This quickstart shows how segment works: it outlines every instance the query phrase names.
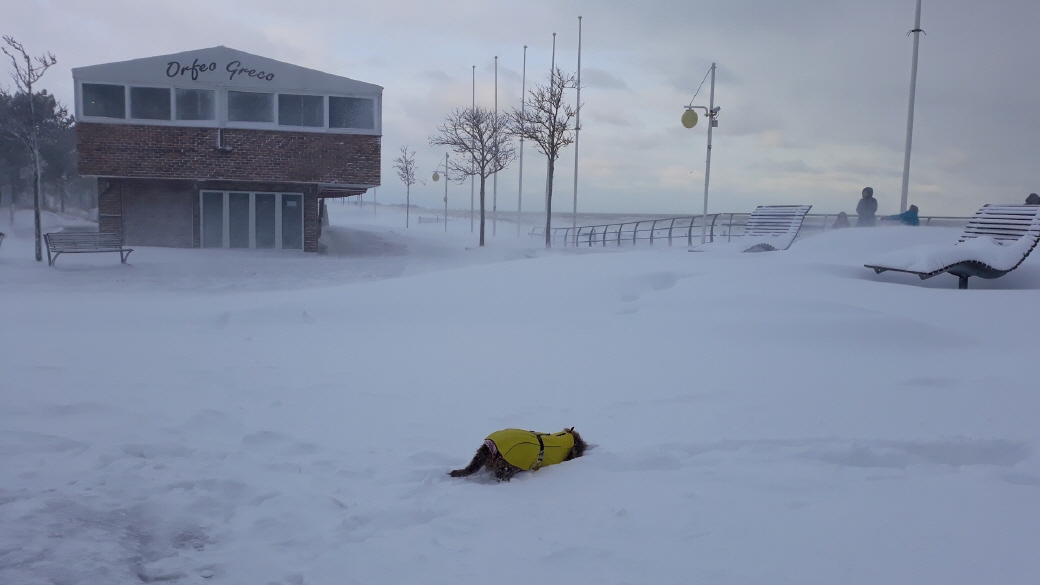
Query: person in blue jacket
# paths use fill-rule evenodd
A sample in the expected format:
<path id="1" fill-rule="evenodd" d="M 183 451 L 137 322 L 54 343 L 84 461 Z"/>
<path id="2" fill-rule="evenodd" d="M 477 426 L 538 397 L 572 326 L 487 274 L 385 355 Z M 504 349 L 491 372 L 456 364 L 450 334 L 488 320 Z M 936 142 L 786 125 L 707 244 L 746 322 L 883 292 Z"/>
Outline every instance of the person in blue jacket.
<path id="1" fill-rule="evenodd" d="M 898 221 L 905 225 L 912 226 L 919 226 L 920 222 L 918 214 L 918 207 L 915 205 L 910 205 L 907 211 L 899 214 L 886 216 L 881 219 L 885 220 Z"/>

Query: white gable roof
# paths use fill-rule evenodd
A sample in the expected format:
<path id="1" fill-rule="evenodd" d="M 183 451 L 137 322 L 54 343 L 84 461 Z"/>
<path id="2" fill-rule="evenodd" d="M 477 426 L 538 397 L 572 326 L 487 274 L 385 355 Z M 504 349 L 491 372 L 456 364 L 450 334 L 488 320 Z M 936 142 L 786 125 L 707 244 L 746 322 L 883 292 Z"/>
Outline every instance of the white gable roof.
<path id="1" fill-rule="evenodd" d="M 154 85 L 241 87 L 274 91 L 298 90 L 362 96 L 380 97 L 383 90 L 380 86 L 279 61 L 222 46 L 72 69 L 73 78 L 78 82 Z"/>

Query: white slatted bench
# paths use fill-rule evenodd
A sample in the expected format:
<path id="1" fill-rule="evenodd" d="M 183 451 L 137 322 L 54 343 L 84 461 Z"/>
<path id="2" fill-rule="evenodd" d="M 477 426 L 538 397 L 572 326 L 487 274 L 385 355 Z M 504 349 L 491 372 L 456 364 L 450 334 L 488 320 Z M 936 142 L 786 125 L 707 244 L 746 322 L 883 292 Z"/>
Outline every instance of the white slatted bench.
<path id="1" fill-rule="evenodd" d="M 945 272 L 959 277 L 959 289 L 968 289 L 968 278 L 972 276 L 988 279 L 998 278 L 1017 268 L 1040 242 L 1040 205 L 986 205 L 976 212 L 955 244 L 939 246 L 932 245 L 918 246 L 893 252 L 874 262 L 864 265 L 878 273 L 886 271 L 904 272 L 917 275 L 923 280 Z"/>
<path id="2" fill-rule="evenodd" d="M 53 266 L 58 256 L 63 253 L 91 253 L 114 252 L 120 253 L 121 263 L 126 263 L 127 258 L 133 249 L 123 247 L 119 234 L 111 233 L 85 232 L 60 232 L 44 234 L 47 248 L 49 266 Z"/>
<path id="3" fill-rule="evenodd" d="M 784 250 L 789 248 L 797 236 L 811 205 L 774 205 L 772 206 L 758 206 L 749 217 L 740 236 L 734 236 L 733 242 L 714 242 L 694 247 L 691 251 L 726 250 L 749 252 Z"/>

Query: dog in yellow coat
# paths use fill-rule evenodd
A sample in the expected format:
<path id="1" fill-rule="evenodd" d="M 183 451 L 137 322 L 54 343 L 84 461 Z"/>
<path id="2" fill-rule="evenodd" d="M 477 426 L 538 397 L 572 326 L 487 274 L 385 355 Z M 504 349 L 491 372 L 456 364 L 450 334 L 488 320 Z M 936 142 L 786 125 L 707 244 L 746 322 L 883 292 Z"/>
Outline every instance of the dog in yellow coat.
<path id="1" fill-rule="evenodd" d="M 534 471 L 547 465 L 557 464 L 582 456 L 588 446 L 573 427 L 557 433 L 541 433 L 519 429 L 506 429 L 494 432 L 485 439 L 484 443 L 478 450 L 467 467 L 449 472 L 452 477 L 467 477 L 486 467 L 498 481 L 507 481 L 520 471 Z"/>

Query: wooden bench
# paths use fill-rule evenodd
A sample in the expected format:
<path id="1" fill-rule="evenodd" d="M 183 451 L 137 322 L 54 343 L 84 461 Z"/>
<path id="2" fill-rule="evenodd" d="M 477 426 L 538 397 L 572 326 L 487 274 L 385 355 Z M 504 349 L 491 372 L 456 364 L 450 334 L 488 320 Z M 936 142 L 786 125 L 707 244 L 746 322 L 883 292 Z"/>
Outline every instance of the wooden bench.
<path id="1" fill-rule="evenodd" d="M 811 205 L 775 205 L 771 206 L 758 206 L 748 218 L 742 234 L 734 237 L 734 242 L 704 244 L 694 248 L 690 251 L 707 251 L 713 249 L 730 249 L 735 251 L 750 252 L 785 250 L 789 248 L 797 236 Z"/>
<path id="2" fill-rule="evenodd" d="M 92 253 L 115 252 L 120 254 L 121 262 L 125 264 L 128 256 L 133 250 L 122 246 L 120 234 L 110 233 L 86 232 L 59 232 L 44 234 L 47 248 L 49 266 L 53 266 L 58 256 L 63 253 Z"/>
<path id="3" fill-rule="evenodd" d="M 1040 242 L 1040 205 L 984 205 L 969 221 L 956 244 L 943 246 L 920 246 L 894 252 L 875 262 L 864 265 L 878 273 L 886 271 L 898 271 L 917 275 L 923 280 L 945 272 L 959 277 L 959 289 L 968 289 L 968 278 L 972 276 L 988 279 L 998 278 L 1017 268 Z"/>

